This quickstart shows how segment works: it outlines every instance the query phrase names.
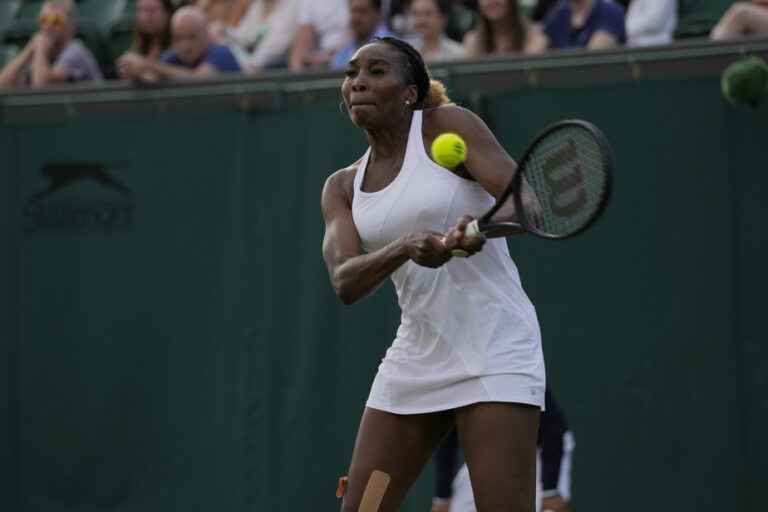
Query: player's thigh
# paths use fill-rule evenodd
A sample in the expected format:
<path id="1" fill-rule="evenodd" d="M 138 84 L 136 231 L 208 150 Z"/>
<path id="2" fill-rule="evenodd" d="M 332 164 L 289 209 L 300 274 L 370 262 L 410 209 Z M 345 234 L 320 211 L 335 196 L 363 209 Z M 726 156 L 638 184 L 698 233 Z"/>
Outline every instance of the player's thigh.
<path id="1" fill-rule="evenodd" d="M 399 415 L 373 409 L 365 408 L 357 436 L 350 466 L 348 486 L 342 505 L 342 512 L 357 512 L 368 481 L 373 471 L 377 470 L 388 474 L 391 478 L 378 511 L 383 512 L 396 511 L 438 444 L 447 433 L 453 422 L 453 412 L 444 412 L 409 415 Z"/>
<path id="2" fill-rule="evenodd" d="M 478 512 L 530 512 L 534 510 L 536 482 L 536 446 L 540 411 L 539 407 L 522 404 L 490 402 L 470 405 L 456 410 L 456 425 L 468 466 Z"/>

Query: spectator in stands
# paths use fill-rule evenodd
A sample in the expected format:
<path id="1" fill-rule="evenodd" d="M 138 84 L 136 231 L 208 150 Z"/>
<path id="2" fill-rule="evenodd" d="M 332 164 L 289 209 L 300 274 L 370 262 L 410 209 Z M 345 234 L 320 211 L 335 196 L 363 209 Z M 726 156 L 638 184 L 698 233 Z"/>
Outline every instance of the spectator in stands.
<path id="1" fill-rule="evenodd" d="M 221 31 L 237 28 L 243 20 L 247 12 L 256 0 L 197 0 L 194 4 L 203 10 L 208 18 L 209 22 L 209 30 L 213 36 Z"/>
<path id="2" fill-rule="evenodd" d="M 410 24 L 418 36 L 412 45 L 419 51 L 426 62 L 445 61 L 463 58 L 466 54 L 462 45 L 448 38 L 445 33 L 452 6 L 451 0 L 412 0 L 409 9 Z"/>
<path id="3" fill-rule="evenodd" d="M 521 53 L 533 54 L 542 52 L 547 47 L 540 28 L 534 25 L 521 13 L 517 0 L 478 0 L 479 16 L 476 27 L 466 34 L 464 41 L 464 46 L 468 55 L 475 56 L 490 54 Z"/>
<path id="4" fill-rule="evenodd" d="M 218 25 L 229 26 L 232 20 L 231 16 L 234 0 L 195 0 L 192 2 L 187 2 L 202 10 L 208 19 L 209 27 L 217 26 Z"/>
<path id="5" fill-rule="evenodd" d="M 311 67 L 326 67 L 335 55 L 344 44 L 349 25 L 349 11 L 348 0 L 299 0 L 298 21 L 297 34 L 290 54 L 289 65 L 291 70 L 298 71 Z"/>
<path id="6" fill-rule="evenodd" d="M 448 8 L 447 22 L 444 31 L 446 36 L 451 40 L 461 42 L 466 34 L 474 26 L 477 11 L 476 0 L 447 0 Z M 387 24 L 390 29 L 404 39 L 411 40 L 417 39 L 418 35 L 414 31 L 408 11 L 412 2 L 411 0 L 390 0 L 387 6 L 387 0 L 382 0 L 383 12 L 386 12 Z"/>
<path id="7" fill-rule="evenodd" d="M 42 87 L 58 83 L 76 82 L 102 79 L 102 74 L 95 59 L 89 50 L 78 40 L 74 38 L 76 31 L 76 10 L 73 0 L 48 0 L 42 6 L 39 17 L 39 29 L 19 54 L 6 65 L 0 73 L 0 87 L 27 85 Z"/>
<path id="8" fill-rule="evenodd" d="M 677 0 L 632 0 L 629 6 L 626 17 L 627 44 L 632 47 L 668 44 L 672 42 L 677 22 Z"/>
<path id="9" fill-rule="evenodd" d="M 343 69 L 357 50 L 377 37 L 395 36 L 386 27 L 383 21 L 381 9 L 381 0 L 349 0 L 349 13 L 350 35 L 346 43 L 334 56 L 330 64 L 331 69 Z"/>
<path id="10" fill-rule="evenodd" d="M 161 55 L 171 46 L 171 18 L 173 14 L 174 6 L 171 0 L 138 0 L 136 7 L 136 25 L 134 41 L 132 47 L 123 55 L 136 54 L 155 61 L 159 60 Z M 136 78 L 125 74 L 126 70 L 121 64 L 123 56 L 118 61 L 118 74 L 123 78 Z"/>
<path id="11" fill-rule="evenodd" d="M 229 45 L 235 54 L 244 70 L 250 73 L 258 73 L 265 69 L 287 67 L 287 55 L 296 34 L 298 0 L 254 0 L 237 27 L 224 27 L 214 35 L 216 42 Z"/>
<path id="12" fill-rule="evenodd" d="M 768 0 L 752 0 L 752 2 L 738 2 L 734 4 L 728 9 L 719 22 L 712 31 L 710 37 L 714 40 L 726 40 L 749 36 L 768 36 Z"/>
<path id="13" fill-rule="evenodd" d="M 161 79 L 188 78 L 210 76 L 220 73 L 237 72 L 241 69 L 236 59 L 228 47 L 211 43 L 209 37 L 207 17 L 200 8 L 193 6 L 179 8 L 172 18 L 172 49 L 161 55 L 161 62 L 156 62 L 136 54 L 125 55 L 121 60 L 122 73 L 141 81 L 155 81 Z"/>
<path id="14" fill-rule="evenodd" d="M 549 12 L 544 21 L 544 34 L 547 47 L 560 49 L 571 48 L 604 49 L 612 48 L 626 43 L 625 11 L 622 6 L 611 0 L 560 0 Z"/>

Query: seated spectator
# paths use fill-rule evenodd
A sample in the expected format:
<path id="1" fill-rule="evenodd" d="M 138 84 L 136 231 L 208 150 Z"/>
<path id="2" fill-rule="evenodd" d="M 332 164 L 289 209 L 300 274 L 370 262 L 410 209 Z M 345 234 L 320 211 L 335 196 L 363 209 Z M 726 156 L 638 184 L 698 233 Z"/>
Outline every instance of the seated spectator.
<path id="1" fill-rule="evenodd" d="M 300 71 L 309 67 L 326 67 L 334 56 L 344 44 L 347 36 L 349 24 L 349 11 L 348 0 L 299 0 L 297 33 L 292 48 L 289 59 L 289 68 L 294 71 Z"/>
<path id="2" fill-rule="evenodd" d="M 269 68 L 287 67 L 287 55 L 296 34 L 298 0 L 254 0 L 240 22 L 236 27 L 226 27 L 215 35 L 216 42 L 223 44 L 228 44 L 235 54 L 243 68 L 250 73 L 257 73 Z"/>
<path id="3" fill-rule="evenodd" d="M 409 10 L 410 24 L 418 35 L 412 45 L 419 51 L 426 62 L 445 61 L 463 58 L 465 54 L 463 46 L 447 37 L 445 31 L 451 9 L 451 0 L 412 0 Z"/>
<path id="4" fill-rule="evenodd" d="M 123 56 L 130 54 L 136 54 L 151 60 L 157 61 L 160 57 L 171 45 L 171 29 L 170 24 L 174 6 L 171 0 L 139 0 L 136 5 L 136 24 L 134 41 L 131 47 L 118 61 L 118 73 L 121 78 L 133 79 L 137 78 L 126 74 L 126 70 L 121 64 Z"/>
<path id="5" fill-rule="evenodd" d="M 632 47 L 668 44 L 672 42 L 677 22 L 677 0 L 632 0 L 629 6 L 626 17 L 627 44 Z"/>
<path id="6" fill-rule="evenodd" d="M 76 12 L 73 0 L 48 0 L 42 6 L 38 20 L 39 30 L 19 53 L 0 72 L 0 87 L 31 85 L 35 87 L 44 87 L 52 84 L 96 80 L 102 80 L 102 74 L 91 52 L 78 40 L 74 38 L 76 31 Z"/>
<path id="7" fill-rule="evenodd" d="M 726 12 L 710 34 L 711 39 L 716 40 L 726 40 L 749 36 L 768 36 L 768 0 L 752 0 L 752 2 L 738 2 L 732 5 Z"/>
<path id="8" fill-rule="evenodd" d="M 547 47 L 560 49 L 571 48 L 604 49 L 612 48 L 626 43 L 625 12 L 622 6 L 611 0 L 560 0 L 549 12 L 544 21 L 544 31 Z"/>
<path id="9" fill-rule="evenodd" d="M 333 58 L 330 64 L 331 69 L 341 69 L 345 67 L 357 50 L 377 37 L 395 36 L 385 27 L 381 10 L 381 0 L 349 0 L 349 19 L 351 36 L 348 41 Z"/>
<path id="10" fill-rule="evenodd" d="M 238 27 L 255 0 L 198 0 L 193 4 L 203 10 L 209 21 L 209 29 L 213 37 L 217 33 Z"/>
<path id="11" fill-rule="evenodd" d="M 544 51 L 546 45 L 539 27 L 533 24 L 521 13 L 517 0 L 478 0 L 479 15 L 477 26 L 465 35 L 464 42 L 464 47 L 468 55 L 475 56 L 493 54 L 520 53 L 532 54 Z"/>
<path id="12" fill-rule="evenodd" d="M 130 54 L 121 59 L 121 64 L 127 76 L 137 77 L 141 81 L 155 81 L 161 79 L 188 78 L 210 76 L 220 73 L 237 72 L 241 69 L 236 59 L 228 47 L 211 43 L 209 39 L 208 22 L 204 12 L 196 6 L 181 7 L 173 16 L 171 21 L 172 37 L 172 48 L 161 56 L 159 63 L 137 54 Z"/>

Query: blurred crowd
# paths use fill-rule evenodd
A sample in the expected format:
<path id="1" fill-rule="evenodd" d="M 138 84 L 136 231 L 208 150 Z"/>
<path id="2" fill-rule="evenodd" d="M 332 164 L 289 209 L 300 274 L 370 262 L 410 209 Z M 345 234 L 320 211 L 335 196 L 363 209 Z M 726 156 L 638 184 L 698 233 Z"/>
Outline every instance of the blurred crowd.
<path id="1" fill-rule="evenodd" d="M 78 10 L 81 0 L 48 0 L 41 3 L 36 30 L 0 70 L 0 87 L 35 86 L 110 78 L 147 82 L 230 73 L 258 75 L 271 70 L 343 69 L 356 50 L 376 37 L 391 35 L 410 41 L 430 63 L 495 55 L 535 55 L 554 50 L 580 49 L 595 50 L 626 46 L 664 45 L 673 42 L 677 22 L 678 0 L 177 0 L 134 0 L 133 34 L 130 46 L 105 68 L 78 37 Z M 710 38 L 717 40 L 768 34 L 768 0 L 734 3 L 713 30 Z"/>

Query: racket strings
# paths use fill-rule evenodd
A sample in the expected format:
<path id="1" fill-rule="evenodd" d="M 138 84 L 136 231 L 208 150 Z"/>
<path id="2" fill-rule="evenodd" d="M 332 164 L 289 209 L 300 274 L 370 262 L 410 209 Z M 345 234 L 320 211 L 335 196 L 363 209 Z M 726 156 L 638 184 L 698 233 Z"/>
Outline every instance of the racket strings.
<path id="1" fill-rule="evenodd" d="M 551 132 L 538 142 L 521 166 L 521 196 L 526 223 L 537 231 L 551 235 L 564 236 L 574 233 L 590 222 L 600 208 L 608 186 L 606 163 L 601 145 L 594 135 L 584 128 L 576 125 L 570 125 Z"/>

